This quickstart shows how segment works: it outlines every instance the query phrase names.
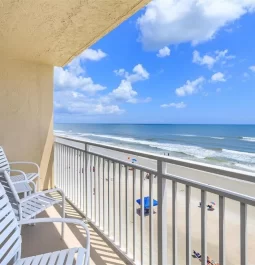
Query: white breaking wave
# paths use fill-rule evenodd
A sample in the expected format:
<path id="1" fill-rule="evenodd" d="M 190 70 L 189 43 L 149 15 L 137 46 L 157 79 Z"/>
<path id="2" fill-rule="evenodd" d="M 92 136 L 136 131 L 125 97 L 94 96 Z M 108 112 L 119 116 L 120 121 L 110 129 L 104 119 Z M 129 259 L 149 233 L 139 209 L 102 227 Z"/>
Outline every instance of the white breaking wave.
<path id="1" fill-rule="evenodd" d="M 59 130 L 54 130 L 55 133 L 65 133 L 65 131 Z"/>
<path id="2" fill-rule="evenodd" d="M 171 134 L 174 135 L 178 136 L 191 137 L 200 137 L 200 136 L 189 134 Z"/>
<path id="3" fill-rule="evenodd" d="M 255 171 L 255 165 L 246 165 L 238 163 L 236 163 L 235 166 L 236 166 L 249 171 Z"/>
<path id="4" fill-rule="evenodd" d="M 224 138 L 225 137 L 220 137 L 206 136 L 199 135 L 185 134 L 171 134 L 177 136 L 192 137 L 198 137 L 207 138 L 218 139 L 223 140 Z"/>
<path id="5" fill-rule="evenodd" d="M 137 144 L 151 147 L 160 149 L 165 151 L 182 153 L 197 158 L 201 159 L 210 158 L 219 158 L 217 159 L 223 158 L 229 160 L 229 159 L 250 164 L 255 164 L 255 154 L 253 153 L 243 152 L 225 149 L 221 150 L 214 150 L 206 149 L 201 147 L 189 145 L 176 144 L 168 143 L 162 143 L 151 141 L 142 140 L 131 138 L 125 137 L 121 137 L 109 135 L 104 135 L 87 133 L 79 134 L 81 136 L 91 136 L 99 138 L 110 139 L 133 144 Z"/>
<path id="6" fill-rule="evenodd" d="M 255 142 L 255 137 L 242 137 L 242 140 L 251 142 Z"/>

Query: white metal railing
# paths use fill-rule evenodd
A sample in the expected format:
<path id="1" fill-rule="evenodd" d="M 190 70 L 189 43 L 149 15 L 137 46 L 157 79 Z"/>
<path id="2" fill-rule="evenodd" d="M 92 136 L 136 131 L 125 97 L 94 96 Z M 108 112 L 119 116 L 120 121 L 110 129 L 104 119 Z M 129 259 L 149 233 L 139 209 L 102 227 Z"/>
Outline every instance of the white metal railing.
<path id="1" fill-rule="evenodd" d="M 171 166 L 175 165 L 187 168 L 191 170 L 202 171 L 208 174 L 216 174 L 234 181 L 238 180 L 246 181 L 246 185 L 255 185 L 255 174 L 198 163 L 117 147 L 59 136 L 55 137 L 55 185 L 63 189 L 67 197 L 91 223 L 98 230 L 123 258 L 127 262 L 134 264 L 155 264 L 162 265 L 171 264 L 176 265 L 183 264 L 190 265 L 192 256 L 191 242 L 192 236 L 191 229 L 192 209 L 191 190 L 196 189 L 200 190 L 201 210 L 200 224 L 201 238 L 201 265 L 207 265 L 207 235 L 208 231 L 207 220 L 207 194 L 215 194 L 218 198 L 219 209 L 218 228 L 218 256 L 220 265 L 226 265 L 225 227 L 226 223 L 225 212 L 225 201 L 229 199 L 240 204 L 240 265 L 248 265 L 247 250 L 247 206 L 255 207 L 255 198 L 238 192 L 211 185 L 194 179 L 177 175 L 171 173 Z M 185 249 L 185 261 L 179 261 L 180 244 L 178 244 L 178 213 L 179 193 L 178 188 L 181 184 L 184 188 L 184 193 L 185 243 L 180 250 Z M 141 199 L 140 212 L 137 208 L 136 200 L 145 196 L 149 196 L 151 206 L 155 198 L 158 202 L 157 215 L 150 209 L 147 217 L 144 213 L 144 203 Z M 136 155 L 142 162 L 137 164 L 130 163 L 126 157 L 131 155 Z M 166 218 L 171 210 L 171 230 L 169 235 L 169 223 Z M 151 167 L 144 163 L 144 159 L 150 159 Z"/>

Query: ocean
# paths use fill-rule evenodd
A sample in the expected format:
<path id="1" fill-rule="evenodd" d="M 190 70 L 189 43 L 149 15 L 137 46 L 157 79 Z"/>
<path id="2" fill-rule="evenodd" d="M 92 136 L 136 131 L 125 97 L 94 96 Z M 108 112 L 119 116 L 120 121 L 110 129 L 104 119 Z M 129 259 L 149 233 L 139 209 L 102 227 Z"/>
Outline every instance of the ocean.
<path id="1" fill-rule="evenodd" d="M 255 125 L 185 125 L 163 124 L 54 124 L 55 133 L 67 136 L 91 140 L 112 145 L 136 149 L 143 151 L 157 153 L 174 157 L 179 158 L 233 168 L 253 172 L 255 172 Z"/>

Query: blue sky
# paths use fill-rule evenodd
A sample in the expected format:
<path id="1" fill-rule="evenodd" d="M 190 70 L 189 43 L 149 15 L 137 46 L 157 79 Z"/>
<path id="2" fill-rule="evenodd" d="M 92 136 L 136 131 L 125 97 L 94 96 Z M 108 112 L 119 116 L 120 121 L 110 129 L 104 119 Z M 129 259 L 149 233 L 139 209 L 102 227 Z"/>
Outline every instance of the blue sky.
<path id="1" fill-rule="evenodd" d="M 255 0 L 248 0 L 154 0 L 148 5 L 103 38 L 63 68 L 55 67 L 54 88 L 54 118 L 57 123 L 73 122 L 96 123 L 192 123 L 255 124 L 255 40 L 254 36 L 255 14 Z"/>

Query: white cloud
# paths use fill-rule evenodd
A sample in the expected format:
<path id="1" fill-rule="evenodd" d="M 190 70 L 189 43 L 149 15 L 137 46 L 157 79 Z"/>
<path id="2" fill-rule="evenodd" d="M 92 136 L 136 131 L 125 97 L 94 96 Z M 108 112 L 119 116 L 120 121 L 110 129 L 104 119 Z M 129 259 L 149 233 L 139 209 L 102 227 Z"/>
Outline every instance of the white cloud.
<path id="1" fill-rule="evenodd" d="M 213 74 L 211 78 L 212 82 L 225 82 L 226 80 L 224 74 L 220 72 L 216 72 L 218 73 Z"/>
<path id="2" fill-rule="evenodd" d="M 81 93 L 71 91 L 61 90 L 60 91 L 56 91 L 54 96 L 55 98 L 54 104 L 55 112 L 59 113 L 76 114 L 86 115 L 107 114 L 120 114 L 125 111 L 123 110 L 116 104 L 111 104 L 108 102 L 105 103 L 101 102 L 101 101 L 100 97 L 88 97 Z"/>
<path id="3" fill-rule="evenodd" d="M 171 51 L 166 45 L 165 47 L 159 50 L 157 54 L 157 57 L 163 58 L 164 57 L 170 56 Z"/>
<path id="4" fill-rule="evenodd" d="M 184 108 L 187 106 L 184 102 L 179 102 L 181 103 L 175 103 L 163 104 L 159 107 L 163 108 L 167 108 L 172 107 L 179 109 Z"/>
<path id="5" fill-rule="evenodd" d="M 149 74 L 146 69 L 141 65 L 143 64 L 138 64 L 132 69 L 132 73 L 131 74 L 129 73 L 124 69 L 123 68 L 118 70 L 114 70 L 114 73 L 118 76 L 124 77 L 126 80 L 132 83 L 139 81 L 145 80 L 149 78 Z"/>
<path id="6" fill-rule="evenodd" d="M 108 55 L 101 50 L 100 49 L 96 50 L 90 49 L 88 49 L 84 51 L 81 54 L 76 57 L 66 66 L 69 71 L 78 76 L 85 73 L 85 67 L 81 65 L 81 62 L 84 61 L 89 60 L 94 61 L 98 61 L 102 59 Z"/>
<path id="7" fill-rule="evenodd" d="M 90 49 L 88 49 L 84 51 L 78 56 L 81 58 L 85 60 L 98 61 L 106 57 L 108 55 L 100 49 L 96 50 Z"/>
<path id="8" fill-rule="evenodd" d="M 255 0 L 172 0 L 154 0 L 145 7 L 145 12 L 138 18 L 137 22 L 140 33 L 140 40 L 146 49 L 158 49 L 164 46 L 181 43 L 190 42 L 194 45 L 214 38 L 216 34 L 222 27 L 227 26 L 249 12 L 254 12 L 255 6 Z"/>
<path id="9" fill-rule="evenodd" d="M 253 72 L 255 72 L 255 65 L 251 66 L 248 68 Z"/>
<path id="10" fill-rule="evenodd" d="M 86 77 L 78 76 L 74 73 L 72 72 L 68 69 L 64 69 L 60 67 L 55 67 L 54 76 L 54 85 L 56 90 L 64 89 L 65 90 L 78 90 L 85 91 L 91 93 L 93 93 L 106 89 L 106 87 L 99 84 L 95 84 L 91 78 L 92 77 Z"/>
<path id="11" fill-rule="evenodd" d="M 179 96 L 183 96 L 190 95 L 196 93 L 201 89 L 203 84 L 204 84 L 205 80 L 205 78 L 201 76 L 201 77 L 198 78 L 192 81 L 188 80 L 187 80 L 186 84 L 181 87 L 177 88 L 176 90 L 176 94 Z"/>
<path id="12" fill-rule="evenodd" d="M 210 69 L 213 67 L 216 62 L 220 62 L 224 63 L 227 61 L 225 60 L 230 60 L 235 58 L 236 57 L 232 55 L 228 55 L 228 50 L 226 49 L 222 51 L 216 50 L 213 55 L 209 55 L 207 54 L 203 56 L 201 56 L 199 52 L 196 49 L 193 53 L 193 63 L 195 63 L 201 65 L 205 65 Z"/>
<path id="13" fill-rule="evenodd" d="M 208 55 L 205 55 L 201 57 L 199 52 L 195 50 L 193 53 L 193 63 L 196 63 L 201 65 L 205 65 L 209 68 L 213 68 L 211 67 L 215 64 L 216 60 L 216 59 Z"/>
<path id="14" fill-rule="evenodd" d="M 108 102 L 112 100 L 124 101 L 130 103 L 146 103 L 152 100 L 151 99 L 151 98 L 142 99 L 138 99 L 137 97 L 138 93 L 133 88 L 133 83 L 149 79 L 149 74 L 145 68 L 140 64 L 137 64 L 132 70 L 131 74 L 124 69 L 122 68 L 118 70 L 114 70 L 114 73 L 118 76 L 124 77 L 123 78 L 119 86 L 111 92 L 108 96 L 104 97 L 104 102 Z"/>
<path id="15" fill-rule="evenodd" d="M 136 96 L 137 96 L 137 92 L 133 90 L 131 83 L 131 82 L 126 80 L 122 80 L 119 86 L 111 92 L 110 96 L 111 96 L 117 100 L 128 101 L 126 102 L 134 103 L 133 101 Z"/>
<path id="16" fill-rule="evenodd" d="M 61 106 L 60 104 L 56 103 L 55 104 L 55 108 L 61 108 L 61 113 L 77 114 L 88 115 L 96 115 L 101 114 L 99 115 L 112 114 L 120 114 L 124 112 L 124 110 L 120 109 L 119 106 L 115 105 L 104 105 L 99 103 L 93 104 L 86 102 L 76 101 L 72 101 L 74 102 L 70 102 L 66 105 Z"/>

